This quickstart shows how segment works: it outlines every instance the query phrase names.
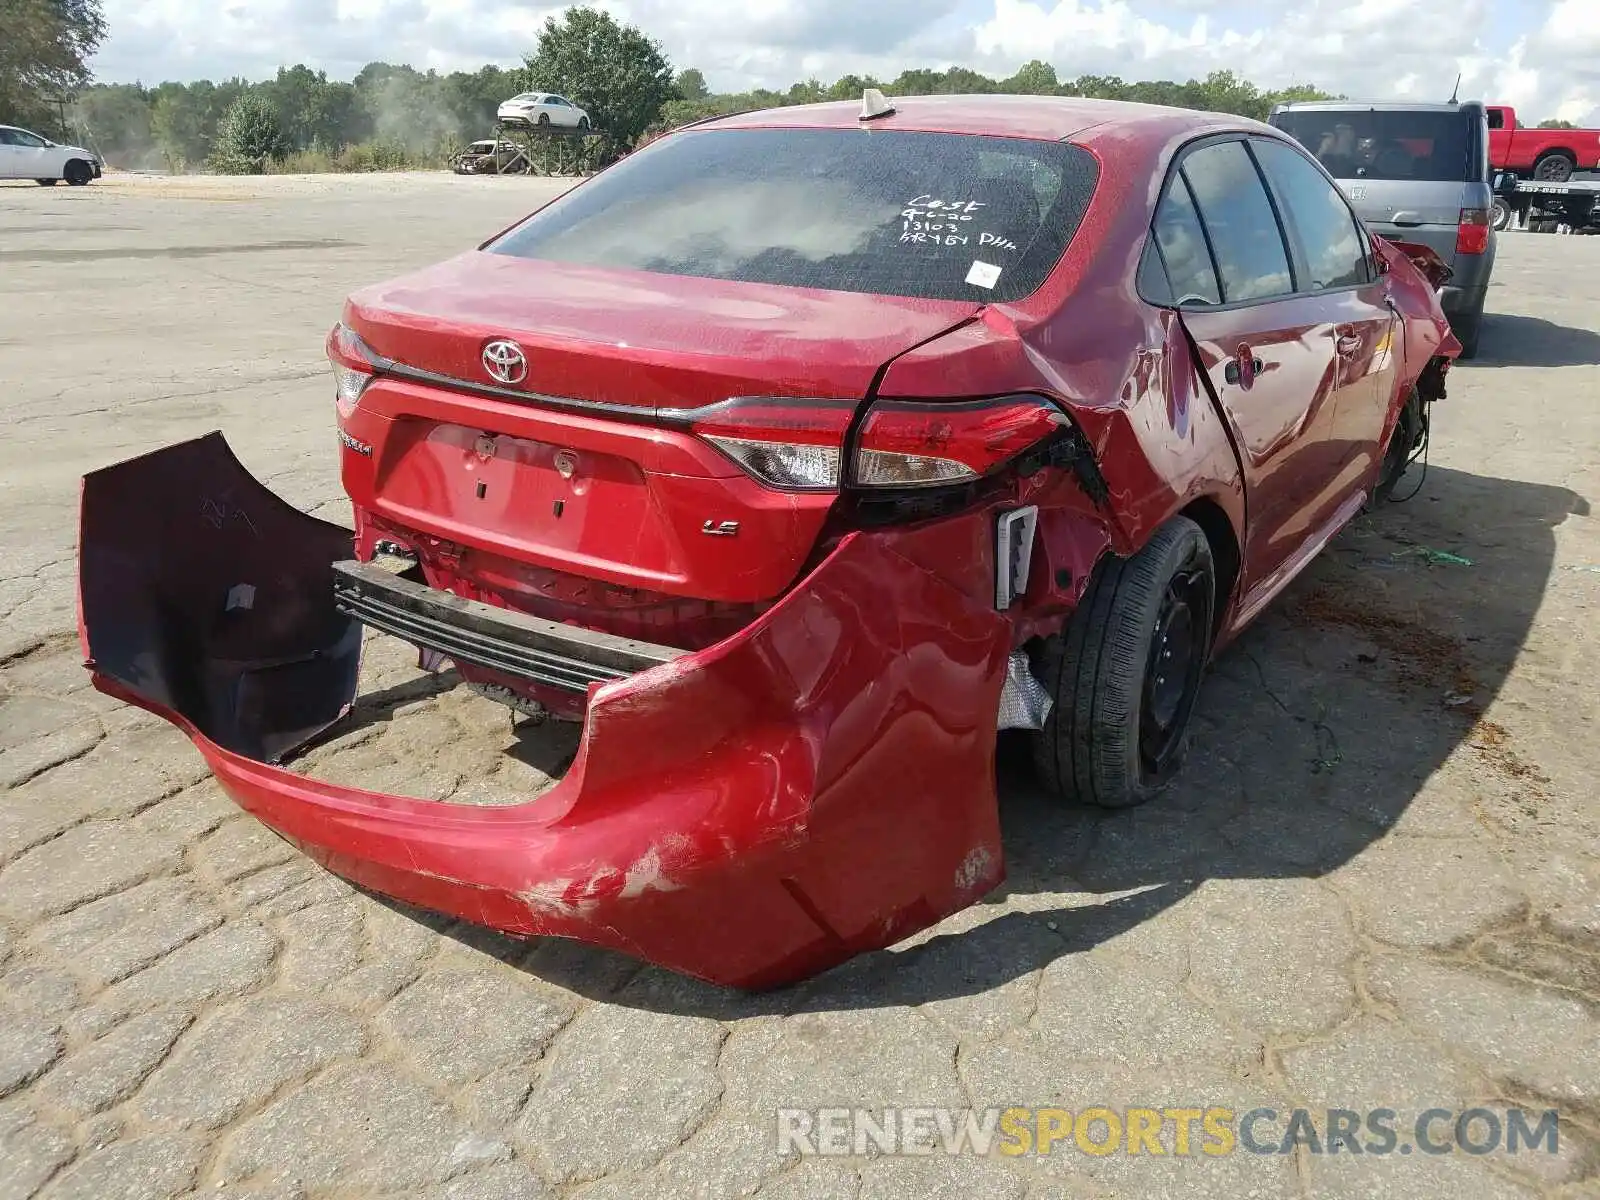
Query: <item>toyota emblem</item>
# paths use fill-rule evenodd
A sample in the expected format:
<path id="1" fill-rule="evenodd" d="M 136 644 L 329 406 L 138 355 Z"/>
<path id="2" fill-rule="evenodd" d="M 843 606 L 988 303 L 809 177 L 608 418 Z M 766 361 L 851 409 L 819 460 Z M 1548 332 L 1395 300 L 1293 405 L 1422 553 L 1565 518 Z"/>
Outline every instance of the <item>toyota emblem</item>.
<path id="1" fill-rule="evenodd" d="M 527 360 L 521 347 L 513 341 L 501 339 L 489 342 L 482 351 L 482 360 L 486 371 L 491 378 L 502 384 L 519 384 L 527 377 Z"/>

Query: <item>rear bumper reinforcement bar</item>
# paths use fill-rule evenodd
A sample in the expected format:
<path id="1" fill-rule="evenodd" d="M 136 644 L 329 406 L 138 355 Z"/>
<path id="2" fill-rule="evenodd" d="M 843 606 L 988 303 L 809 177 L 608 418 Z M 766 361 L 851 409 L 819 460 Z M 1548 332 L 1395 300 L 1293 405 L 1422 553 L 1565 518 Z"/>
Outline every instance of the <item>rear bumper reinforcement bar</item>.
<path id="1" fill-rule="evenodd" d="M 369 626 L 462 662 L 500 671 L 565 690 L 585 692 L 591 684 L 604 683 L 642 672 L 681 656 L 682 650 L 558 623 L 432 588 L 369 563 L 343 561 L 332 564 L 335 608 Z"/>

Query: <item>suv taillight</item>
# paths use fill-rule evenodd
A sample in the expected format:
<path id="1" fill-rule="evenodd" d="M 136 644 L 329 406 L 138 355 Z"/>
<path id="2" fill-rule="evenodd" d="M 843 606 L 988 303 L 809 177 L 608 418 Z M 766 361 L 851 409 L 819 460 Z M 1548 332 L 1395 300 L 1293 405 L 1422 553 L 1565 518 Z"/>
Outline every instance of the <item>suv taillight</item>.
<path id="1" fill-rule="evenodd" d="M 359 399 L 375 373 L 374 355 L 354 331 L 339 323 L 330 331 L 326 343 L 326 353 L 334 372 L 336 384 L 336 402 L 341 418 L 348 418 L 354 411 Z"/>
<path id="2" fill-rule="evenodd" d="M 938 487 L 972 482 L 991 474 L 1070 423 L 1064 413 L 1041 396 L 1015 395 L 974 401 L 944 402 L 875 401 L 862 423 L 848 468 L 844 461 L 845 443 L 856 407 L 853 401 L 741 397 L 702 411 L 692 419 L 691 431 L 723 452 L 757 481 L 784 491 L 831 491 L 846 486 L 875 490 Z"/>
<path id="3" fill-rule="evenodd" d="M 1460 209 L 1456 253 L 1473 255 L 1485 253 L 1488 249 L 1491 233 L 1491 217 L 1489 209 L 1473 208 Z"/>

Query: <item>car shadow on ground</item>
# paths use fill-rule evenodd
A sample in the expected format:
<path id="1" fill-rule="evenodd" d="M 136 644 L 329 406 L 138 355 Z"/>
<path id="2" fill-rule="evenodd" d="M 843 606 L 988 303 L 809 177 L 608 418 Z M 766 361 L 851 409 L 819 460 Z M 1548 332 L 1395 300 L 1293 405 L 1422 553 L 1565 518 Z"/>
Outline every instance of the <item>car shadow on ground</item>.
<path id="1" fill-rule="evenodd" d="M 1007 880 L 993 895 L 910 944 L 863 956 L 787 989 L 755 995 L 707 985 L 594 948 L 552 938 L 521 942 L 445 918 L 406 910 L 418 919 L 542 978 L 595 999 L 653 1010 L 720 1017 L 909 1005 L 986 993 L 1068 956 L 1092 949 L 1157 917 L 1209 881 L 1315 879 L 1348 863 L 1399 824 L 1439 768 L 1465 743 L 1475 750 L 1474 772 L 1502 775 L 1509 794 L 1526 781 L 1526 767 L 1483 711 L 1502 686 L 1529 632 L 1553 568 L 1556 528 L 1570 515 L 1588 515 L 1588 502 L 1566 489 L 1432 468 L 1418 497 L 1360 517 L 1213 667 L 1200 702 L 1191 754 L 1181 777 L 1163 798 L 1135 810 L 1110 812 L 1063 804 L 1043 794 L 1031 774 L 1025 734 L 1004 737 L 998 759 Z"/>
<path id="2" fill-rule="evenodd" d="M 1565 326 L 1540 318 L 1512 314 L 1488 313 L 1483 317 L 1478 352 L 1474 359 L 1457 361 L 1458 370 L 1507 366 L 1550 367 L 1600 365 L 1600 334 L 1588 329 Z"/>

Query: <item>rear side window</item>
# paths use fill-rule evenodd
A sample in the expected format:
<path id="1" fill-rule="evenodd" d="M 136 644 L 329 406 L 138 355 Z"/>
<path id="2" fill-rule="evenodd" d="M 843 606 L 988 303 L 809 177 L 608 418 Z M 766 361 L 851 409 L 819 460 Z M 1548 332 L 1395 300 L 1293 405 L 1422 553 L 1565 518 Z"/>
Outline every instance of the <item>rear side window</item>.
<path id="1" fill-rule="evenodd" d="M 1220 304 L 1221 295 L 1207 242 L 1186 183 L 1181 174 L 1175 176 L 1157 211 L 1154 226 L 1155 239 L 1165 266 L 1174 302 L 1181 304 Z"/>
<path id="2" fill-rule="evenodd" d="M 1098 183 L 1098 162 L 1083 148 L 1055 141 L 886 130 L 710 130 L 681 132 L 636 152 L 539 212 L 485 248 L 490 252 L 573 264 L 852 292 L 983 302 L 1017 300 L 1040 286 L 1068 248 Z"/>
<path id="3" fill-rule="evenodd" d="M 1273 207 L 1252 158 L 1242 142 L 1230 141 L 1205 145 L 1184 157 L 1180 174 L 1187 182 L 1209 237 L 1226 304 L 1260 299 L 1292 293 L 1293 283 L 1288 257 Z"/>
<path id="4" fill-rule="evenodd" d="M 1467 112 L 1443 112 L 1416 110 L 1293 109 L 1273 115 L 1270 123 L 1291 135 L 1311 152 L 1335 178 L 1461 182 L 1481 179 L 1472 132 L 1474 118 Z"/>
<path id="5" fill-rule="evenodd" d="M 1342 194 L 1302 154 L 1282 143 L 1259 139 L 1252 143 L 1259 163 L 1275 189 L 1310 277 L 1301 283 L 1313 289 L 1333 288 L 1368 282 L 1366 249 L 1353 215 Z"/>

